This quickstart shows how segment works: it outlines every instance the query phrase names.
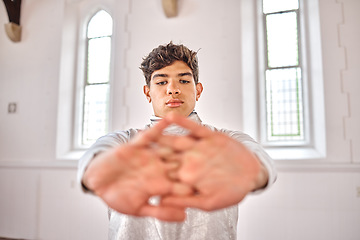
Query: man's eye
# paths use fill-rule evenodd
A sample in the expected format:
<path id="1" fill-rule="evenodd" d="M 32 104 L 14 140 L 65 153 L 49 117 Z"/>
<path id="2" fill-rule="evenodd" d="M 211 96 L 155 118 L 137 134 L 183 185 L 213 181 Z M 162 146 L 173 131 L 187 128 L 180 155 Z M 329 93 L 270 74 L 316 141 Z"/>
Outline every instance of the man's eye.
<path id="1" fill-rule="evenodd" d="M 162 81 L 155 84 L 159 85 L 164 85 L 168 82 L 166 81 Z"/>
<path id="2" fill-rule="evenodd" d="M 191 82 L 190 81 L 184 80 L 180 80 L 180 83 L 186 84 Z"/>

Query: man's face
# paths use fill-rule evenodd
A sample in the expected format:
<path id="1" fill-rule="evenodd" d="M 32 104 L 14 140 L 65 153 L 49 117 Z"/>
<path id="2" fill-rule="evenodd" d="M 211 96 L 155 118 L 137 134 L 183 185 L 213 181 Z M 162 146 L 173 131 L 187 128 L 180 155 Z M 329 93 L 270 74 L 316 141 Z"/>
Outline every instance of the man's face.
<path id="1" fill-rule="evenodd" d="M 173 64 L 153 72 L 151 76 L 150 86 L 144 86 L 144 92 L 149 102 L 152 102 L 152 104 L 155 116 L 162 117 L 166 116 L 170 112 L 176 112 L 183 116 L 187 116 L 194 110 L 196 101 L 199 99 L 203 89 L 201 83 L 195 84 L 191 69 L 182 61 L 175 61 Z"/>

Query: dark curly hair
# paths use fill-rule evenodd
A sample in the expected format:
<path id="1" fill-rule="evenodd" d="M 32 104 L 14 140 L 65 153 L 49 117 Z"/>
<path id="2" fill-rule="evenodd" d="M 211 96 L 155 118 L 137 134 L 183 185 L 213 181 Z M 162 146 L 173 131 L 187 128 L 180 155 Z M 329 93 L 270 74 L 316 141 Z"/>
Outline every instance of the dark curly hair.
<path id="1" fill-rule="evenodd" d="M 143 71 L 147 85 L 150 86 L 151 76 L 153 72 L 163 68 L 170 65 L 174 62 L 180 60 L 187 64 L 192 71 L 195 83 L 196 85 L 198 82 L 198 78 L 199 72 L 198 65 L 197 52 L 193 51 L 189 49 L 185 46 L 181 44 L 177 45 L 171 42 L 166 45 L 160 45 L 152 50 L 149 55 L 144 58 L 141 64 L 140 69 Z"/>

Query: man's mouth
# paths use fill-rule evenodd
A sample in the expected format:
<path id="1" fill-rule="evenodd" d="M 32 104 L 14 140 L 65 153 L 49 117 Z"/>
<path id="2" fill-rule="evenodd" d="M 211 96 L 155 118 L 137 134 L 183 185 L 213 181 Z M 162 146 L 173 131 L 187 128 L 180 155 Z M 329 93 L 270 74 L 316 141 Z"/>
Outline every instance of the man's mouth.
<path id="1" fill-rule="evenodd" d="M 166 103 L 166 106 L 171 107 L 178 107 L 182 105 L 183 103 L 184 102 L 178 99 L 170 99 L 172 100 L 168 100 Z"/>

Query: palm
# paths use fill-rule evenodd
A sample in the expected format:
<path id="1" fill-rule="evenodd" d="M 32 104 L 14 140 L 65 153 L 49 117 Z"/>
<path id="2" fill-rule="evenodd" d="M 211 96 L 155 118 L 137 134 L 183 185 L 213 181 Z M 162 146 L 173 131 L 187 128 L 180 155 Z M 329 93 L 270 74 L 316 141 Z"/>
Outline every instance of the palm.
<path id="1" fill-rule="evenodd" d="M 139 215 L 143 207 L 148 205 L 148 199 L 154 195 L 162 195 L 170 192 L 171 188 L 171 184 L 167 179 L 165 173 L 164 165 L 156 154 L 149 150 L 142 149 L 142 152 L 136 147 L 125 145 L 112 152 L 115 164 L 110 168 L 102 168 L 106 169 L 99 178 L 105 181 L 100 182 L 95 192 L 98 195 L 103 198 L 106 203 L 115 210 L 128 214 Z M 107 176 L 113 176 L 110 180 L 105 180 Z"/>
<path id="2" fill-rule="evenodd" d="M 179 221 L 185 219 L 185 210 L 180 207 L 153 206 L 148 203 L 150 196 L 167 195 L 172 193 L 174 184 L 166 175 L 168 167 L 162 160 L 157 153 L 155 148 L 149 147 L 156 142 L 162 131 L 169 123 L 164 122 L 157 125 L 148 131 L 140 134 L 138 138 L 129 143 L 102 153 L 95 157 L 85 173 L 86 184 L 94 193 L 102 198 L 109 207 L 121 213 L 139 216 L 153 216 L 163 220 L 174 221 Z"/>
<path id="3" fill-rule="evenodd" d="M 190 196 L 168 196 L 161 202 L 165 205 L 172 205 L 186 207 L 194 207 L 206 210 L 215 210 L 235 204 L 241 201 L 246 195 L 249 192 L 255 188 L 255 183 L 260 170 L 260 163 L 256 160 L 255 156 L 251 153 L 240 143 L 224 134 L 211 131 L 192 122 L 187 119 L 174 116 L 172 121 L 181 126 L 190 130 L 190 135 L 181 137 L 169 136 L 167 140 L 163 139 L 162 144 L 168 147 L 177 150 L 173 153 L 181 156 L 172 158 L 176 159 L 180 159 L 181 167 L 178 171 L 176 177 L 178 180 L 194 187 L 197 194 Z"/>

